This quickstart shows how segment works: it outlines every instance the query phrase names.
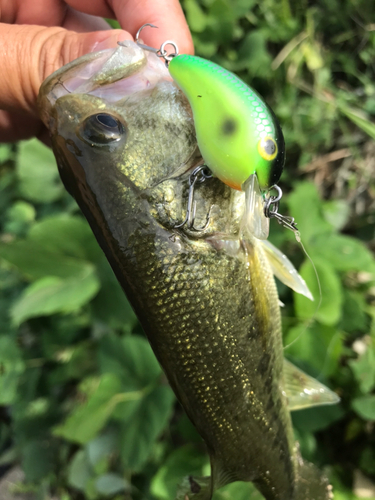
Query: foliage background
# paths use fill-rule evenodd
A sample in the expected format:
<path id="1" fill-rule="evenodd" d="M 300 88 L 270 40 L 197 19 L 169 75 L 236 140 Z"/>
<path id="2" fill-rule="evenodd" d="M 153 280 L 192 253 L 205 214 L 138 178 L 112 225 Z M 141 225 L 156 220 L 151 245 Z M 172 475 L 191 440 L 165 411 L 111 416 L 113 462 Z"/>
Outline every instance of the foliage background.
<path id="1" fill-rule="evenodd" d="M 36 498 L 70 500 L 128 499 L 173 500 L 177 484 L 185 474 L 208 472 L 208 461 L 201 440 L 175 400 L 131 310 L 74 201 L 63 190 L 51 152 L 35 140 L 18 144 L 0 145 L 0 465 L 3 471 L 20 463 L 27 479 L 14 487 L 16 491 L 33 493 Z M 326 469 L 335 487 L 335 499 L 375 498 L 375 391 L 375 265 L 372 252 L 374 248 L 375 168 L 375 46 L 374 1 L 364 0 L 325 0 L 313 2 L 290 0 L 186 0 L 182 1 L 199 55 L 209 58 L 236 72 L 266 97 L 282 123 L 287 145 L 287 164 L 281 185 L 286 194 L 280 209 L 295 216 L 305 245 L 316 265 L 321 280 L 323 299 L 314 323 L 305 328 L 317 306 L 280 285 L 285 341 L 287 358 L 332 387 L 343 398 L 338 406 L 296 412 L 292 417 L 303 456 Z M 272 241 L 292 259 L 314 293 L 318 293 L 314 272 L 292 233 L 272 223 Z M 215 500 L 260 498 L 250 485 L 235 484 L 215 494 Z"/>

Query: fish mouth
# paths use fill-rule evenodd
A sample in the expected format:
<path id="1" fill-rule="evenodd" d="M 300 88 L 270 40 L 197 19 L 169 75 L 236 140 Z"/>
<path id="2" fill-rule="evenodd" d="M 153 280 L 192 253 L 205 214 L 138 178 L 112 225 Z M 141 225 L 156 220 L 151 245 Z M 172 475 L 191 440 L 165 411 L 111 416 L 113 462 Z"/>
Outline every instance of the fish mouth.
<path id="1" fill-rule="evenodd" d="M 107 102 L 114 103 L 139 92 L 153 89 L 161 80 L 173 81 L 165 65 L 155 54 L 145 51 L 132 41 L 124 41 L 115 48 L 108 49 L 98 52 L 90 53 L 75 60 L 56 71 L 45 80 L 41 86 L 38 98 L 38 107 L 40 111 L 40 115 L 45 125 L 49 128 L 52 109 L 59 98 L 68 94 L 89 94 L 106 99 Z"/>

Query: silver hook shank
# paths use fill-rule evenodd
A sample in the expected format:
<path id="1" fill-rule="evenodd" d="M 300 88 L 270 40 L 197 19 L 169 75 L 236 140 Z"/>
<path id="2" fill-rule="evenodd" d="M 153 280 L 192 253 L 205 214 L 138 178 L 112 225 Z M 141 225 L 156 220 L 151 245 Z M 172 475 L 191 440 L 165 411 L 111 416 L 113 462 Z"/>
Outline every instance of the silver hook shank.
<path id="1" fill-rule="evenodd" d="M 145 23 L 147 24 L 142 25 L 137 32 L 135 37 L 135 41 L 139 47 L 140 47 L 143 49 L 153 53 L 157 55 L 159 54 L 159 49 L 156 49 L 152 47 L 148 46 L 144 44 L 139 41 L 139 37 L 143 29 L 146 27 L 158 28 L 157 26 L 149 23 Z"/>
<path id="2" fill-rule="evenodd" d="M 208 226 L 210 222 L 210 217 L 212 206 L 206 216 L 206 223 L 203 227 L 199 228 L 195 228 L 194 225 L 196 213 L 196 201 L 194 201 L 194 194 L 195 184 L 204 182 L 208 179 L 213 177 L 211 173 L 204 172 L 208 169 L 206 165 L 200 165 L 194 169 L 192 173 L 189 178 L 190 187 L 189 188 L 188 201 L 186 215 L 185 220 L 181 223 L 174 226 L 174 228 L 180 228 L 186 225 L 188 229 L 199 232 L 204 231 Z"/>

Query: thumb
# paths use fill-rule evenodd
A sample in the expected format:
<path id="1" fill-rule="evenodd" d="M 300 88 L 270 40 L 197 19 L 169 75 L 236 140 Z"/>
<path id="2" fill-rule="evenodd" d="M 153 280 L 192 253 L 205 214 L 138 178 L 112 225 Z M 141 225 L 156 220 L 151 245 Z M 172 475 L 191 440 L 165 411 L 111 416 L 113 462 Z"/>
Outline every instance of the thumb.
<path id="1" fill-rule="evenodd" d="M 27 25 L 10 25 L 0 23 L 0 47 L 1 45 L 0 64 L 2 75 L 0 79 L 0 110 L 36 113 L 36 101 L 40 86 L 44 79 L 60 67 L 89 52 L 116 46 L 118 41 L 126 39 L 132 39 L 131 35 L 125 31 L 119 30 L 109 30 L 87 33 L 78 33 L 58 27 L 47 27 Z"/>

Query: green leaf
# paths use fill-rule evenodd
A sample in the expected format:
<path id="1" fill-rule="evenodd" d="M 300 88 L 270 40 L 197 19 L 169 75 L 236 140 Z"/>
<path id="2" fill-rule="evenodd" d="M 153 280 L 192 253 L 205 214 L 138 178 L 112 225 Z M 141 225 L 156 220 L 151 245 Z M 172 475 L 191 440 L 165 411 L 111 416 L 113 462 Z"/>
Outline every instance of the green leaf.
<path id="1" fill-rule="evenodd" d="M 295 364 L 312 376 L 320 380 L 321 376 L 328 377 L 336 372 L 343 349 L 343 341 L 344 335 L 334 327 L 322 325 L 316 322 L 309 326 L 302 324 L 289 329 L 284 341 L 285 349 L 285 355 Z M 326 381 L 322 380 L 323 384 Z"/>
<path id="2" fill-rule="evenodd" d="M 105 20 L 112 28 L 113 29 L 121 29 L 121 27 L 118 21 L 113 19 L 105 18 Z"/>
<path id="3" fill-rule="evenodd" d="M 304 56 L 307 65 L 311 72 L 321 68 L 323 65 L 323 61 L 322 57 L 318 48 L 315 43 L 310 43 L 308 39 L 307 39 L 300 45 L 300 49 Z"/>
<path id="4" fill-rule="evenodd" d="M 120 329 L 129 334 L 134 328 L 138 321 L 135 314 L 115 276 L 107 261 L 104 257 L 97 262 L 97 270 L 101 285 L 100 291 L 94 299 L 92 303 L 92 312 L 95 318 L 108 325 L 113 328 Z"/>
<path id="5" fill-rule="evenodd" d="M 137 390 L 140 397 L 119 402 L 113 416 L 120 421 L 122 426 L 121 447 L 121 453 L 125 466 L 138 470 L 147 459 L 157 438 L 164 429 L 171 415 L 175 399 L 172 391 L 169 386 L 159 385 L 161 370 L 148 342 L 142 337 L 134 335 L 119 339 L 114 336 L 107 336 L 100 341 L 99 360 L 102 372 L 112 373 L 122 380 L 122 390 L 133 391 L 125 394 L 136 394 Z"/>
<path id="6" fill-rule="evenodd" d="M 338 405 L 332 405 L 330 406 L 324 406 L 297 411 L 291 414 L 293 423 L 300 431 L 309 432 L 316 432 L 328 427 L 342 418 L 345 414 L 344 410 Z"/>
<path id="7" fill-rule="evenodd" d="M 361 469 L 370 475 L 374 475 L 375 473 L 375 452 L 374 447 L 370 445 L 364 449 L 361 455 L 359 464 Z"/>
<path id="8" fill-rule="evenodd" d="M 232 37 L 234 26 L 234 15 L 231 3 L 227 0 L 213 0 L 209 10 L 208 24 L 213 33 L 212 34 L 216 40 L 220 40 L 221 43 L 225 43 L 229 41 Z"/>
<path id="9" fill-rule="evenodd" d="M 375 421 L 375 395 L 367 395 L 354 399 L 352 402 L 352 406 L 356 413 L 361 417 L 366 420 Z"/>
<path id="10" fill-rule="evenodd" d="M 149 344 L 143 337 L 136 335 L 130 336 L 126 336 L 121 339 L 115 336 L 108 336 L 101 339 L 98 356 L 100 366 L 102 373 L 112 373 L 119 377 L 122 381 L 122 386 L 124 390 L 132 390 L 143 389 L 149 386 L 156 386 L 161 373 L 161 368 L 155 357 Z"/>
<path id="11" fill-rule="evenodd" d="M 163 463 L 152 480 L 150 490 L 152 495 L 161 500 L 170 500 L 176 497 L 178 485 L 184 477 L 190 475 L 199 477 L 205 475 L 205 471 L 210 469 L 209 460 L 207 454 L 203 454 L 195 447 L 191 445 L 186 445 L 174 451 L 173 451 Z"/>
<path id="12" fill-rule="evenodd" d="M 27 240 L 20 240 L 5 244 L 0 244 L 0 257 L 16 267 L 26 278 L 33 280 L 48 276 L 56 276 L 61 278 L 74 277 L 78 275 L 85 270 L 92 269 L 92 265 L 86 261 L 66 256 L 59 252 L 48 249 L 39 243 Z"/>
<path id="13" fill-rule="evenodd" d="M 124 361 L 125 360 L 127 368 L 140 383 L 143 387 L 150 384 L 155 384 L 161 373 L 161 368 L 148 342 L 145 338 L 135 335 L 131 336 L 125 336 L 122 340 Z"/>
<path id="14" fill-rule="evenodd" d="M 133 414 L 124 419 L 122 428 L 121 445 L 121 456 L 123 461 L 126 466 L 134 470 L 139 470 L 148 458 L 151 452 L 153 444 L 163 431 L 171 417 L 175 398 L 171 389 L 167 386 L 159 386 L 143 398 Z"/>
<path id="15" fill-rule="evenodd" d="M 236 2 L 233 2 L 232 7 L 234 11 L 236 19 L 245 16 L 250 10 L 252 8 L 256 5 L 257 1 L 255 0 L 236 0 Z"/>
<path id="16" fill-rule="evenodd" d="M 0 165 L 8 160 L 12 159 L 14 155 L 12 151 L 12 148 L 10 144 L 0 144 Z"/>
<path id="17" fill-rule="evenodd" d="M 90 463 L 94 466 L 104 458 L 109 457 L 113 454 L 117 452 L 118 448 L 118 436 L 114 429 L 108 429 L 107 431 L 102 433 L 89 442 L 86 447 Z"/>
<path id="18" fill-rule="evenodd" d="M 246 482 L 234 482 L 224 487 L 219 489 L 213 496 L 213 500 L 260 500 L 264 500 L 264 496 L 257 490 L 253 484 Z"/>
<path id="19" fill-rule="evenodd" d="M 358 109 L 351 108 L 347 106 L 343 103 L 338 103 L 338 106 L 341 112 L 345 115 L 355 124 L 372 138 L 375 139 L 375 124 L 371 122 L 368 118 L 365 113 Z"/>
<path id="20" fill-rule="evenodd" d="M 300 449 L 301 454 L 304 460 L 313 461 L 317 450 L 317 440 L 312 432 L 306 431 L 301 431 L 295 427 L 293 428 L 296 441 L 298 441 Z"/>
<path id="21" fill-rule="evenodd" d="M 28 227 L 35 219 L 36 212 L 34 206 L 29 203 L 22 201 L 18 201 L 13 204 L 9 209 L 6 214 L 6 223 L 3 231 L 18 235 L 24 233 Z"/>
<path id="22" fill-rule="evenodd" d="M 363 243 L 349 236 L 333 234 L 327 235 L 318 235 L 314 238 L 313 243 L 314 247 L 311 251 L 312 257 L 317 256 L 338 271 L 360 271 L 375 272 L 375 262 L 372 254 Z"/>
<path id="23" fill-rule="evenodd" d="M 365 311 L 366 309 L 366 296 L 362 293 L 357 292 L 344 289 L 343 315 L 341 321 L 341 325 L 342 329 L 349 333 L 354 332 L 358 333 L 359 332 L 368 333 L 369 322 Z"/>
<path id="24" fill-rule="evenodd" d="M 309 243 L 311 239 L 318 235 L 326 234 L 332 233 L 332 227 L 323 217 L 321 213 L 322 203 L 316 188 L 314 184 L 308 182 L 304 182 L 296 185 L 293 191 L 288 195 L 287 200 L 289 208 L 289 214 L 296 219 L 303 243 Z"/>
<path id="25" fill-rule="evenodd" d="M 373 496 L 368 497 L 359 497 L 353 492 L 351 487 L 347 488 L 349 487 L 341 481 L 344 480 L 346 484 L 345 478 L 346 480 L 345 475 L 342 475 L 342 480 L 337 476 L 333 472 L 331 468 L 331 473 L 329 478 L 331 483 L 333 487 L 334 496 L 334 500 L 362 500 L 363 498 L 367 498 L 367 500 L 375 500 Z"/>
<path id="26" fill-rule="evenodd" d="M 325 201 L 322 206 L 324 219 L 331 224 L 334 229 L 339 230 L 343 228 L 349 220 L 350 214 L 350 207 L 347 201 L 343 200 L 337 200 L 333 200 Z"/>
<path id="27" fill-rule="evenodd" d="M 242 42 L 238 52 L 238 60 L 229 64 L 229 69 L 238 71 L 239 70 L 247 69 L 252 77 L 259 76 L 263 76 L 265 68 L 270 68 L 271 62 L 271 58 L 266 46 L 266 40 L 264 32 L 260 30 L 252 30 L 246 34 L 246 35 Z"/>
<path id="28" fill-rule="evenodd" d="M 27 199 L 36 202 L 51 202 L 56 200 L 61 197 L 64 191 L 62 183 L 60 181 L 55 159 L 52 151 L 36 139 L 31 139 L 20 143 L 17 159 L 17 174 L 20 182 L 19 187 L 21 194 Z"/>
<path id="29" fill-rule="evenodd" d="M 202 32 L 205 30 L 207 22 L 207 17 L 196 0 L 185 0 L 184 5 L 185 10 L 188 23 L 191 30 L 198 33 Z"/>
<path id="30" fill-rule="evenodd" d="M 130 486 L 128 482 L 124 480 L 121 476 L 113 473 L 107 473 L 98 477 L 95 482 L 95 487 L 98 492 L 103 495 L 109 496 L 114 495 L 117 493 L 123 492 L 127 490 L 130 490 Z"/>
<path id="31" fill-rule="evenodd" d="M 76 452 L 76 453 L 70 463 L 68 471 L 68 484 L 73 487 L 81 491 L 85 491 L 87 484 L 93 476 L 93 472 L 87 457 L 85 450 L 80 450 Z"/>
<path id="32" fill-rule="evenodd" d="M 0 405 L 8 405 L 14 403 L 17 399 L 17 390 L 20 380 L 20 376 L 24 371 L 25 368 L 21 352 L 14 339 L 7 335 L 1 335 L 0 338 Z"/>
<path id="33" fill-rule="evenodd" d="M 78 310 L 90 300 L 98 291 L 100 284 L 93 268 L 88 267 L 75 278 L 69 278 L 64 280 L 56 277 L 48 277 L 42 278 L 27 287 L 20 297 L 14 304 L 11 311 L 12 320 L 15 325 L 19 325 L 24 321 L 32 317 L 49 315 L 59 313 L 69 313 Z"/>
<path id="34" fill-rule="evenodd" d="M 10 289 L 18 285 L 20 280 L 18 276 L 13 272 L 9 269 L 7 268 L 11 267 L 4 262 L 6 261 L 0 261 L 0 291 Z M 1 312 L 2 308 L 0 305 L 0 310 Z M 0 298 L 0 302 L 2 301 Z"/>
<path id="35" fill-rule="evenodd" d="M 320 293 L 318 281 L 313 267 L 310 261 L 306 260 L 299 270 L 301 276 L 303 277 L 315 300 L 312 302 L 301 294 L 294 293 L 294 300 L 296 316 L 301 319 L 310 319 L 314 317 L 324 325 L 334 325 L 339 321 L 342 312 L 341 308 L 342 304 L 342 287 L 341 282 L 338 276 L 331 266 L 324 261 L 317 258 L 313 259 L 320 282 L 322 297 L 321 304 L 318 310 L 316 311 L 320 298 Z"/>
<path id="36" fill-rule="evenodd" d="M 34 224 L 30 230 L 28 236 L 28 241 L 41 245 L 45 249 L 55 253 L 86 260 L 96 261 L 102 254 L 99 247 L 87 222 L 81 217 L 73 216 L 69 216 L 65 214 L 60 214 L 56 216 L 46 218 Z"/>
<path id="37" fill-rule="evenodd" d="M 121 384 L 117 377 L 109 373 L 102 376 L 99 383 L 85 404 L 77 408 L 66 420 L 63 424 L 54 429 L 54 434 L 70 441 L 76 442 L 84 444 L 93 439 L 96 435 L 104 426 L 108 420 L 118 402 L 118 396 L 121 390 Z"/>
<path id="38" fill-rule="evenodd" d="M 0 455 L 0 466 L 9 465 L 16 463 L 18 458 L 18 451 L 15 446 L 14 447 L 8 448 L 5 452 Z"/>
<path id="39" fill-rule="evenodd" d="M 51 445 L 47 439 L 42 439 L 36 440 L 30 439 L 22 449 L 22 467 L 25 473 L 26 480 L 32 482 L 36 482 L 48 476 L 54 469 L 56 457 L 55 450 Z"/>
<path id="40" fill-rule="evenodd" d="M 349 360 L 348 364 L 349 364 L 359 385 L 361 392 L 366 393 L 370 392 L 374 388 L 375 384 L 375 349 L 372 344 L 366 349 L 365 353 L 355 360 Z"/>

